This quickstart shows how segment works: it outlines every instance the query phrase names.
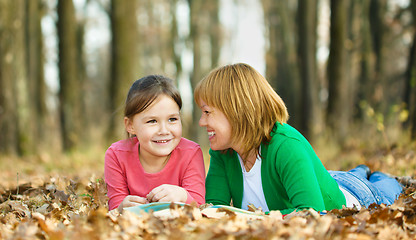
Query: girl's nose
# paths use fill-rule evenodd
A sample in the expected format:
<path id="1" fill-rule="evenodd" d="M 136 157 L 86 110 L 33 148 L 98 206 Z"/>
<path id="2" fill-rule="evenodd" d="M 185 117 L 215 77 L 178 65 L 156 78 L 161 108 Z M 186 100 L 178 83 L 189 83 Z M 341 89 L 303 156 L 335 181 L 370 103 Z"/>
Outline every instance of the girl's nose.
<path id="1" fill-rule="evenodd" d="M 160 124 L 159 133 L 161 134 L 168 133 L 169 132 L 167 126 L 167 124 L 166 123 L 162 123 Z"/>

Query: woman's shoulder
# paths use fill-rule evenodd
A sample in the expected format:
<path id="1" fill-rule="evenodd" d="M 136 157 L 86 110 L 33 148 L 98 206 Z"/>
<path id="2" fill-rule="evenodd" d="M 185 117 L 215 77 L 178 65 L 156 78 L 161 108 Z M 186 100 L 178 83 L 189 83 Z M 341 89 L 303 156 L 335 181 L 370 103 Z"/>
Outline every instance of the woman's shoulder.
<path id="1" fill-rule="evenodd" d="M 293 127 L 286 123 L 280 124 L 282 123 L 276 123 L 271 132 L 272 139 L 282 140 L 291 139 L 297 140 L 301 140 L 303 137 L 299 131 L 298 131 Z"/>
<path id="2" fill-rule="evenodd" d="M 290 148 L 294 146 L 303 146 L 308 143 L 307 142 L 307 141 L 301 133 L 293 127 L 286 123 L 282 124 L 278 123 L 276 123 L 271 133 L 271 140 L 268 145 L 274 146 L 272 147 L 275 148 L 281 148 L 282 146 L 286 146 Z"/>

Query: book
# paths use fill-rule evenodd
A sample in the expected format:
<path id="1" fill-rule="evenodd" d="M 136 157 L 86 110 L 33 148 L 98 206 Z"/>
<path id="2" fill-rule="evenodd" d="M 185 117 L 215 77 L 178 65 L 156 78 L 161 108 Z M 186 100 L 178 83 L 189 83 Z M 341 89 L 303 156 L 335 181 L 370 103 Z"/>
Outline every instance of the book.
<path id="1" fill-rule="evenodd" d="M 250 219 L 260 219 L 264 217 L 265 213 L 260 211 L 254 212 L 237 208 L 232 206 L 222 205 L 217 205 L 201 206 L 200 208 L 183 203 L 173 202 L 155 202 L 126 208 L 124 210 L 134 213 L 140 216 L 144 214 L 144 213 L 151 214 L 157 217 L 168 218 L 173 218 L 179 216 L 181 211 L 189 210 L 193 211 L 192 213 L 197 219 L 199 214 L 201 217 L 214 218 L 218 219 L 227 216 L 236 216 L 245 218 Z"/>

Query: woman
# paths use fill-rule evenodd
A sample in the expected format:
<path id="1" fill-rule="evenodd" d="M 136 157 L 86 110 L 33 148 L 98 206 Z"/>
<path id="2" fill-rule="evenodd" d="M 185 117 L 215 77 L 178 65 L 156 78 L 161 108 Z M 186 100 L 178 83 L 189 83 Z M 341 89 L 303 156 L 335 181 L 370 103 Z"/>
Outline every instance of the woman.
<path id="1" fill-rule="evenodd" d="M 334 172 L 332 177 L 322 164 L 309 143 L 298 131 L 286 123 L 288 119 L 288 113 L 284 102 L 272 88 L 264 77 L 249 65 L 240 63 L 221 67 L 210 72 L 196 87 L 194 94 L 195 101 L 202 110 L 202 115 L 198 124 L 207 129 L 210 143 L 210 166 L 206 181 L 206 203 L 228 205 L 232 204 L 236 207 L 247 209 L 247 204 L 252 204 L 256 207 L 261 207 L 263 211 L 280 210 L 284 215 L 296 210 L 312 208 L 318 211 L 337 209 L 359 203 L 366 206 L 368 199 L 360 198 L 363 194 L 361 188 L 365 188 L 369 181 L 360 180 L 360 184 L 348 184 L 350 178 L 359 178 L 349 172 Z M 396 180 L 396 184 L 393 199 L 400 193 L 401 187 Z M 366 166 L 359 166 L 355 172 L 367 172 Z"/>

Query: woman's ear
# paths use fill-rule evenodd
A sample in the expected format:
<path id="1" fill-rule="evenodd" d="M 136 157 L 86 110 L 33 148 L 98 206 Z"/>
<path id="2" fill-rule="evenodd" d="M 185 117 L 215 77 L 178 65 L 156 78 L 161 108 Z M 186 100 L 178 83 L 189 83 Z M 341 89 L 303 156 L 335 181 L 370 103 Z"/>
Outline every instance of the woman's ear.
<path id="1" fill-rule="evenodd" d="M 128 117 L 124 117 L 124 122 L 126 131 L 130 134 L 132 135 L 136 135 L 135 134 L 132 122 Z"/>

